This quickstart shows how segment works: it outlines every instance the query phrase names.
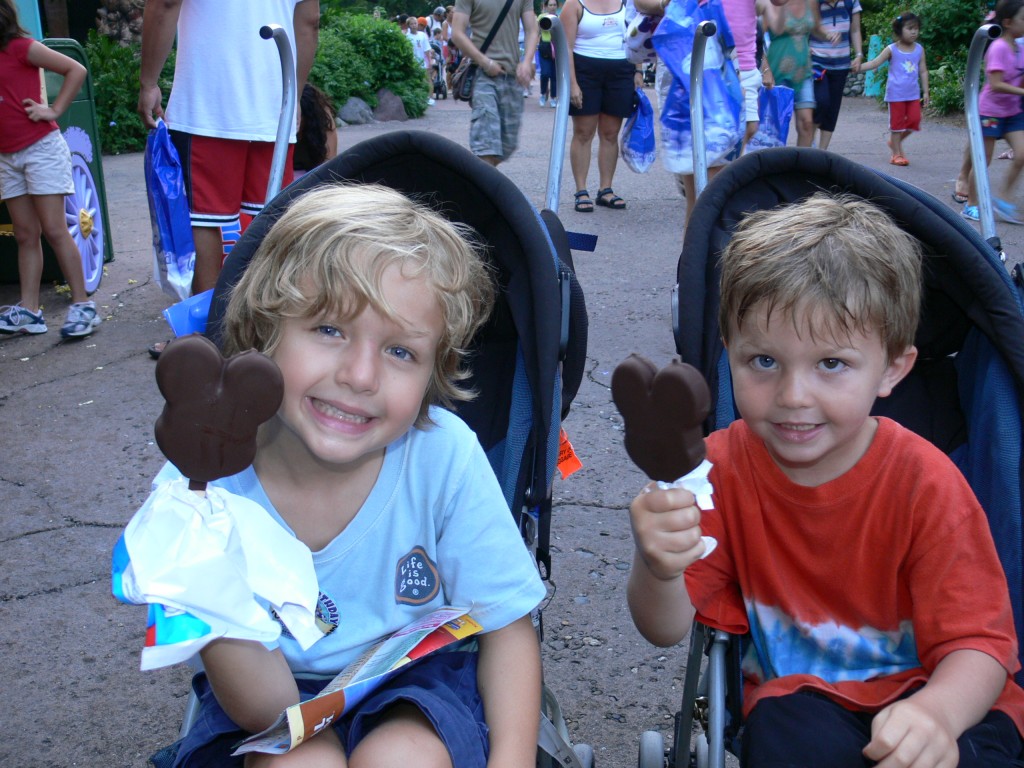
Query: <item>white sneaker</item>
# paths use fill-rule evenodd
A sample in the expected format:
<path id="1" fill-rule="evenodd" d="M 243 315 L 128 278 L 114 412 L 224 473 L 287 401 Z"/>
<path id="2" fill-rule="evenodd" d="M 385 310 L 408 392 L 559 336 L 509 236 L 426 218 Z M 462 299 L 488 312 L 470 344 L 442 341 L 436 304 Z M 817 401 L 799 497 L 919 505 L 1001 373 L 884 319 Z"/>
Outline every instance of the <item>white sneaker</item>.
<path id="1" fill-rule="evenodd" d="M 435 99 L 431 98 L 428 98 L 427 103 L 428 106 L 432 106 L 436 104 Z"/>
<path id="2" fill-rule="evenodd" d="M 7 334 L 40 334 L 48 331 L 41 309 L 34 313 L 18 305 L 0 307 L 0 333 Z"/>
<path id="3" fill-rule="evenodd" d="M 65 322 L 61 330 L 61 336 L 65 338 L 85 337 L 91 335 L 96 326 L 101 323 L 101 319 L 98 315 L 94 301 L 75 303 L 70 306 Z"/>
<path id="4" fill-rule="evenodd" d="M 539 99 L 539 106 L 544 107 L 546 104 L 546 97 L 542 94 Z"/>
<path id="5" fill-rule="evenodd" d="M 553 108 L 557 107 L 557 99 L 553 97 L 549 100 L 549 106 Z"/>

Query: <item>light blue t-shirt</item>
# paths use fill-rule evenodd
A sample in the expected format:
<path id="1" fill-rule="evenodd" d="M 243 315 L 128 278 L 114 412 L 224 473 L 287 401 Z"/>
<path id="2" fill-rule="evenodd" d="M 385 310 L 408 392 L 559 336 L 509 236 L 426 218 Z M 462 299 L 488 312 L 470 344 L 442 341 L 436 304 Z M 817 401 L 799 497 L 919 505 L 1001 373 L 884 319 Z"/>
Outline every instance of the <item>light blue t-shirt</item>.
<path id="1" fill-rule="evenodd" d="M 366 501 L 348 526 L 322 550 L 311 553 L 319 585 L 318 624 L 327 634 L 305 651 L 285 632 L 278 641 L 294 675 L 334 675 L 357 658 L 371 644 L 445 604 L 471 608 L 471 616 L 483 626 L 485 632 L 500 629 L 532 611 L 545 596 L 545 589 L 505 501 L 500 487 L 475 434 L 459 417 L 441 408 L 431 408 L 430 415 L 436 426 L 411 430 L 387 448 L 380 474 Z M 282 535 L 294 535 L 267 497 L 252 467 L 236 475 L 212 483 L 263 506 L 283 528 Z M 156 478 L 158 483 L 181 476 L 169 463 Z"/>

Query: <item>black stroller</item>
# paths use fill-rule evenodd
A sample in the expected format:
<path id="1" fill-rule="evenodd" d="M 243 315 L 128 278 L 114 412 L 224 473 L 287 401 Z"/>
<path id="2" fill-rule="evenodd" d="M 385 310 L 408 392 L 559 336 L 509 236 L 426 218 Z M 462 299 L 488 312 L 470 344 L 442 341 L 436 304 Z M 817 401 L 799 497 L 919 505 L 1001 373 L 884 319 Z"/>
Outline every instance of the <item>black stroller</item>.
<path id="1" fill-rule="evenodd" d="M 441 44 L 433 40 L 430 44 L 432 52 L 432 91 L 434 99 L 447 99 L 448 89 L 445 74 L 445 61 Z"/>
<path id="2" fill-rule="evenodd" d="M 849 193 L 868 199 L 888 212 L 900 227 L 921 241 L 925 253 L 923 311 L 916 341 L 920 356 L 914 370 L 890 397 L 877 401 L 876 413 L 890 417 L 932 441 L 951 456 L 964 473 L 986 511 L 1009 586 L 1018 637 L 1024 629 L 1024 578 L 1021 523 L 1022 469 L 1022 396 L 1024 392 L 1024 307 L 1020 264 L 1009 274 L 993 247 L 943 204 L 914 187 L 830 153 L 811 149 L 779 148 L 747 154 L 721 171 L 698 198 L 686 233 L 673 296 L 673 324 L 677 350 L 683 361 L 696 366 L 709 382 L 713 402 L 705 431 L 721 428 L 736 419 L 728 365 L 718 328 L 718 258 L 739 221 L 750 212 L 800 200 L 820 190 Z M 682 709 L 676 716 L 673 747 L 666 753 L 661 732 L 647 731 L 640 740 L 640 767 L 723 766 L 726 749 L 735 753 L 740 727 L 742 684 L 739 662 L 742 639 L 695 624 L 687 663 Z M 702 656 L 710 657 L 702 675 Z"/>
<path id="3" fill-rule="evenodd" d="M 528 547 L 535 553 L 543 576 L 550 576 L 549 534 L 552 493 L 560 427 L 581 382 L 585 363 L 587 322 L 583 296 L 573 270 L 566 236 L 556 216 L 548 210 L 540 214 L 509 179 L 453 142 L 423 131 L 388 133 L 355 146 L 311 172 L 281 192 L 253 222 L 235 246 L 223 268 L 211 303 L 206 335 L 219 342 L 220 326 L 230 293 L 263 238 L 293 199 L 316 186 L 340 182 L 385 184 L 432 207 L 451 220 L 469 225 L 495 269 L 500 296 L 490 320 L 474 341 L 469 355 L 473 376 L 467 383 L 481 394 L 474 402 L 460 404 L 458 414 L 473 428 L 485 450 Z M 569 745 L 568 731 L 553 694 L 545 687 L 537 765 L 591 768 L 593 751 L 586 745 Z M 176 744 L 150 758 L 157 768 L 170 764 Z M 192 721 L 198 702 L 192 697 L 182 729 L 184 735 Z M 535 621 L 543 629 L 539 609 Z"/>

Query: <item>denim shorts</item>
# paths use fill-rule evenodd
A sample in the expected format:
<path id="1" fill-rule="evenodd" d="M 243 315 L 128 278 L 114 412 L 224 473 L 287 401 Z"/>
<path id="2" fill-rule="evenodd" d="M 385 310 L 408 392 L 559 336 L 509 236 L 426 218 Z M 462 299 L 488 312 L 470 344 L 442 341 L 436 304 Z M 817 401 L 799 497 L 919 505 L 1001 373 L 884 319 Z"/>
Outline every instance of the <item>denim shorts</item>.
<path id="1" fill-rule="evenodd" d="M 814 78 L 809 73 L 806 78 L 799 83 L 785 79 L 776 79 L 775 85 L 780 85 L 792 88 L 794 91 L 794 109 L 814 109 L 816 105 L 814 93 Z"/>
<path id="2" fill-rule="evenodd" d="M 468 651 L 442 651 L 427 657 L 408 667 L 357 704 L 355 708 L 332 726 L 347 754 L 351 755 L 361 740 L 375 727 L 386 710 L 394 704 L 411 703 L 422 711 L 443 741 L 455 766 L 471 768 L 485 768 L 489 751 L 488 731 L 484 718 L 483 705 L 477 689 L 477 653 Z M 199 673 L 193 680 L 193 688 L 200 699 L 200 715 L 181 743 L 173 768 L 242 768 L 244 756 L 231 757 L 231 753 L 246 736 L 219 706 L 204 673 Z M 300 696 L 305 701 L 317 694 L 330 680 L 298 678 Z"/>
<path id="3" fill-rule="evenodd" d="M 67 195 L 74 192 L 71 157 L 67 143 L 59 130 L 54 130 L 22 150 L 11 153 L 0 153 L 0 198 L 8 199 L 25 195 Z"/>
<path id="4" fill-rule="evenodd" d="M 1024 131 L 1024 111 L 1008 117 L 1001 117 L 981 116 L 982 133 L 984 137 L 997 139 L 1002 138 L 1008 133 Z"/>

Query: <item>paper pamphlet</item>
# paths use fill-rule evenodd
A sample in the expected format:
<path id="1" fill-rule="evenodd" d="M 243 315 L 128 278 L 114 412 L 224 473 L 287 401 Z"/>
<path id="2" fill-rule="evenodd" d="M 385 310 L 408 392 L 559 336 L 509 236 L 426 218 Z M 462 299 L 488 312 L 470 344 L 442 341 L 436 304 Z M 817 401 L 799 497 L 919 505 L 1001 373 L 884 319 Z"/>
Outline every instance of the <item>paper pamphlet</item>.
<path id="1" fill-rule="evenodd" d="M 339 674 L 314 698 L 287 708 L 269 728 L 241 742 L 232 755 L 254 752 L 284 754 L 328 727 L 406 665 L 430 653 L 481 631 L 482 627 L 468 615 L 468 609 L 443 607 L 417 620 L 372 646 Z"/>

